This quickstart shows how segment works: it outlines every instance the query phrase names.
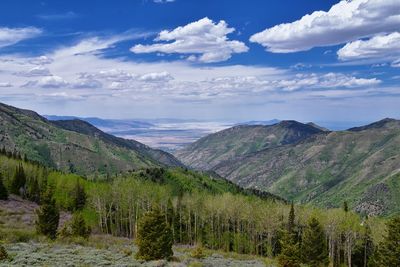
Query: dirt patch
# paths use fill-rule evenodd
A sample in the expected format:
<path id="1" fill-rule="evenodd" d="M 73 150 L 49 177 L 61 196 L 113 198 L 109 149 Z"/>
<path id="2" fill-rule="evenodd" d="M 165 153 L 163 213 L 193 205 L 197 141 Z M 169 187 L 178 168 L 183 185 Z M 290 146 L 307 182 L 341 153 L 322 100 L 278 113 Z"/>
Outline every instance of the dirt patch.
<path id="1" fill-rule="evenodd" d="M 33 228 L 35 224 L 36 214 L 35 210 L 39 208 L 39 205 L 35 203 L 21 198 L 21 197 L 14 195 L 10 195 L 8 201 L 0 200 L 0 223 L 3 227 L 14 228 Z M 71 218 L 71 214 L 67 212 L 62 211 L 60 214 L 60 222 L 59 227 L 62 227 L 63 224 Z"/>

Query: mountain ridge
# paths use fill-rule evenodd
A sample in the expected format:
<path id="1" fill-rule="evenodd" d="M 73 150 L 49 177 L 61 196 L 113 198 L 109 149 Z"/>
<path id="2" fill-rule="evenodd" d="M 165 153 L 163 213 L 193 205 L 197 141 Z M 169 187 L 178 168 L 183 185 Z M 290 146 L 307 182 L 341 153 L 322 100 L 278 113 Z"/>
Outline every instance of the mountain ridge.
<path id="1" fill-rule="evenodd" d="M 145 145 L 135 141 L 126 140 L 106 134 L 94 126 L 82 121 L 70 121 L 58 122 L 50 121 L 33 111 L 21 109 L 0 103 L 0 136 L 1 144 L 9 151 L 16 150 L 30 159 L 60 170 L 75 172 L 82 175 L 111 175 L 117 172 L 140 168 L 164 166 L 183 166 L 174 156 L 162 151 L 152 149 Z"/>
<path id="2" fill-rule="evenodd" d="M 220 162 L 210 161 L 207 168 L 243 187 L 254 188 L 267 191 L 290 200 L 330 207 L 340 207 L 343 200 L 347 200 L 352 208 L 362 213 L 373 215 L 389 214 L 399 212 L 400 198 L 400 185 L 396 185 L 400 177 L 400 121 L 393 119 L 385 119 L 375 123 L 343 131 L 325 131 L 321 130 L 312 134 L 300 136 L 293 142 L 283 142 L 286 140 L 267 146 L 260 146 L 255 150 L 229 157 L 222 154 Z M 183 162 L 190 166 L 201 169 L 205 167 L 196 163 L 209 160 L 208 155 L 204 151 L 215 150 L 221 148 L 212 145 L 221 142 L 228 146 L 235 146 L 231 150 L 241 146 L 240 136 L 235 136 L 233 130 L 226 129 L 224 133 L 231 133 L 228 137 L 220 133 L 205 138 L 221 137 L 210 143 L 205 142 L 194 144 L 188 148 L 193 150 L 174 154 Z M 300 125 L 289 121 L 283 123 L 289 130 L 291 125 Z M 255 141 L 248 138 L 242 142 Z M 221 150 L 214 153 L 224 153 L 227 151 Z M 190 156 L 196 154 L 196 159 Z M 251 142 L 246 144 L 251 147 Z"/>

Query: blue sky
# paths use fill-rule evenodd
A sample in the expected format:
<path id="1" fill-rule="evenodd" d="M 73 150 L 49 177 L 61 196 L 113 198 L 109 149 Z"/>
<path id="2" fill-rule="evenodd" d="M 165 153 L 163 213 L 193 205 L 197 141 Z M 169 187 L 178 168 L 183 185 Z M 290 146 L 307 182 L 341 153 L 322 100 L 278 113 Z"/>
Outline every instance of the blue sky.
<path id="1" fill-rule="evenodd" d="M 288 119 L 323 122 L 368 122 L 387 117 L 400 118 L 400 2 L 396 0 L 312 1 L 222 0 L 218 1 L 204 0 L 55 1 L 3 0 L 0 5 L 0 101 L 25 108 L 33 109 L 42 114 L 93 116 L 108 118 L 167 118 L 241 121 L 248 120 Z"/>

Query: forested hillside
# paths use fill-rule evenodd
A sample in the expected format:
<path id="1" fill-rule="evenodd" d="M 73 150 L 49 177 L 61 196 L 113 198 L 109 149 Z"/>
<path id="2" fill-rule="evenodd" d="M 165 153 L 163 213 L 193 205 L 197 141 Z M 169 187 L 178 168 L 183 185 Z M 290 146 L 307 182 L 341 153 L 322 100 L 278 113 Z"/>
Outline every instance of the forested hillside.
<path id="1" fill-rule="evenodd" d="M 32 111 L 19 109 L 8 105 L 0 104 L 0 134 L 1 146 L 8 150 L 25 156 L 30 160 L 37 161 L 49 167 L 73 173 L 95 176 L 106 176 L 129 170 L 147 167 L 176 166 L 183 165 L 171 155 L 162 151 L 152 149 L 138 142 L 131 140 L 126 140 L 106 134 L 88 123 L 79 120 L 51 122 Z"/>
<path id="2" fill-rule="evenodd" d="M 328 261 L 328 252 L 332 262 L 363 262 L 364 257 L 372 260 L 372 254 L 365 255 L 364 248 L 368 242 L 380 243 L 384 232 L 384 220 L 377 218 L 366 218 L 342 208 L 329 210 L 300 206 L 290 206 L 284 201 L 271 197 L 259 197 L 241 189 L 229 182 L 179 168 L 171 169 L 145 169 L 120 175 L 108 181 L 89 181 L 74 174 L 65 174 L 50 170 L 36 163 L 21 160 L 14 157 L 10 152 L 0 156 L 0 169 L 5 187 L 8 191 L 17 193 L 22 197 L 45 205 L 43 192 L 48 188 L 52 188 L 57 207 L 62 210 L 81 214 L 93 233 L 102 233 L 133 238 L 137 237 L 138 224 L 147 211 L 159 207 L 170 227 L 174 244 L 202 245 L 204 248 L 271 257 L 284 261 L 291 241 L 296 242 L 297 238 L 290 241 L 288 235 L 293 233 L 300 237 L 306 234 L 311 219 L 316 220 L 329 242 L 329 247 L 320 243 Z M 66 230 L 59 229 L 60 239 L 64 235 Z M 0 226 L 0 232 L 8 231 L 4 226 Z M 367 245 L 374 249 L 372 243 Z"/>
<path id="3" fill-rule="evenodd" d="M 190 166 L 213 170 L 220 175 L 244 187 L 249 187 L 270 192 L 291 200 L 327 207 L 339 207 L 344 200 L 348 201 L 351 208 L 359 212 L 374 215 L 388 215 L 400 212 L 399 186 L 400 158 L 398 151 L 400 150 L 400 120 L 386 119 L 366 126 L 337 132 L 319 131 L 306 135 L 298 133 L 292 143 L 285 140 L 286 134 L 279 133 L 272 135 L 264 130 L 260 135 L 259 129 L 269 129 L 264 126 L 250 128 L 244 133 L 249 138 L 244 138 L 236 133 L 242 128 L 232 128 L 206 137 L 191 145 L 185 150 L 177 153 L 178 158 Z M 273 140 L 284 140 L 272 145 L 267 139 L 273 137 Z M 222 160 L 216 160 L 208 153 L 215 153 Z M 198 163 L 202 161 L 210 163 L 206 166 Z"/>

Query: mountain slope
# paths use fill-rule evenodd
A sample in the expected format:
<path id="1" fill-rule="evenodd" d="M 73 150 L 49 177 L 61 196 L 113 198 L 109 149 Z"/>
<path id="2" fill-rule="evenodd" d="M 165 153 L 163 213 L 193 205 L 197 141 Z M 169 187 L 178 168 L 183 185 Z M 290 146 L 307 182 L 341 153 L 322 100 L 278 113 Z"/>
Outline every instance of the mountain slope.
<path id="1" fill-rule="evenodd" d="M 159 162 L 167 166 L 183 166 L 183 164 L 173 156 L 170 154 L 161 150 L 151 148 L 141 143 L 134 140 L 130 140 L 121 138 L 105 133 L 87 122 L 77 119 L 69 120 L 52 121 L 53 124 L 67 130 L 91 136 L 95 138 L 99 138 L 104 142 L 114 144 L 121 147 L 125 147 L 127 149 L 134 150 Z"/>
<path id="2" fill-rule="evenodd" d="M 263 125 L 242 125 L 233 127 L 204 137 L 185 148 L 176 152 L 175 155 L 184 163 L 194 168 L 205 170 L 210 169 L 224 161 L 230 160 L 243 155 L 286 144 L 292 144 L 323 131 L 311 125 L 304 124 L 294 121 L 283 121 L 276 124 L 267 126 Z"/>
<path id="3" fill-rule="evenodd" d="M 386 119 L 367 126 L 338 132 L 320 132 L 303 139 L 296 143 L 281 143 L 258 151 L 237 156 L 214 165 L 211 169 L 220 175 L 242 186 L 261 189 L 296 201 L 330 207 L 340 207 L 344 199 L 348 201 L 351 207 L 360 212 L 371 214 L 388 214 L 400 212 L 400 120 Z M 197 150 L 190 152 L 195 155 Z"/>
<path id="4" fill-rule="evenodd" d="M 161 151 L 152 149 L 144 145 L 134 141 L 129 141 L 114 137 L 102 132 L 90 124 L 79 121 L 51 122 L 32 111 L 20 109 L 10 106 L 4 104 L 0 104 L 0 143 L 8 150 L 16 150 L 25 155 L 30 159 L 61 170 L 75 172 L 81 174 L 108 174 L 140 168 L 162 166 L 167 165 L 178 166 L 182 165 L 173 156 Z"/>

